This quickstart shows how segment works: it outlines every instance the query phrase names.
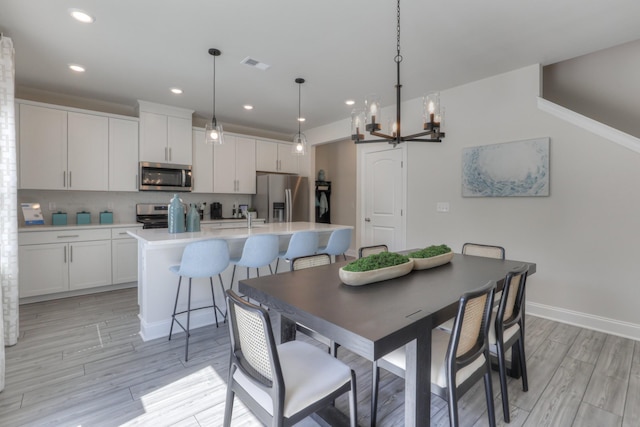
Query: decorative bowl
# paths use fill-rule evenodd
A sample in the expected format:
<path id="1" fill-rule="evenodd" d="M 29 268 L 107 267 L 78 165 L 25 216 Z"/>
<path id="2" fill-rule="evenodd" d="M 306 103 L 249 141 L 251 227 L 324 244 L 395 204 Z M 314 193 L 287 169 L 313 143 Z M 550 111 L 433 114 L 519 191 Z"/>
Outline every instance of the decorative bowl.
<path id="1" fill-rule="evenodd" d="M 409 258 L 414 261 L 413 268 L 415 270 L 420 270 L 427 269 L 439 266 L 450 262 L 454 255 L 453 251 L 447 253 L 427 258 Z"/>
<path id="2" fill-rule="evenodd" d="M 344 284 L 352 286 L 359 286 L 373 283 L 398 277 L 405 275 L 412 271 L 414 262 L 410 259 L 408 262 L 398 265 L 362 272 L 356 272 L 346 271 L 342 268 L 339 269 L 339 276 Z"/>

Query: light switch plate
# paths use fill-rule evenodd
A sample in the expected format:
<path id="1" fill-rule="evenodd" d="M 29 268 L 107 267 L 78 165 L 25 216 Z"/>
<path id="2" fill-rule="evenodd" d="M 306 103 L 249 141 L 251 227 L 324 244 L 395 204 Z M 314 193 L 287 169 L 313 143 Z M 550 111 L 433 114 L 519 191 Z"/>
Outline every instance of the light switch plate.
<path id="1" fill-rule="evenodd" d="M 450 211 L 450 207 L 449 202 L 437 202 L 436 207 L 436 211 L 438 212 L 447 213 Z"/>
<path id="2" fill-rule="evenodd" d="M 50 211 L 54 211 L 56 208 L 56 206 L 54 202 L 49 202 L 49 209 Z"/>

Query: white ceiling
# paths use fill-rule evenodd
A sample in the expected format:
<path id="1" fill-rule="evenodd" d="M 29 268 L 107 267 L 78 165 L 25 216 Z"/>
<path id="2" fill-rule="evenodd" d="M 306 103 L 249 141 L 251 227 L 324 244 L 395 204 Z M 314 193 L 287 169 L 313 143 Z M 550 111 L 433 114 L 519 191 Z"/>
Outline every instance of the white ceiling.
<path id="1" fill-rule="evenodd" d="M 21 87 L 91 98 L 135 107 L 137 99 L 194 109 L 199 117 L 212 118 L 212 57 L 206 52 L 213 46 L 223 51 L 216 61 L 216 111 L 219 122 L 289 134 L 296 132 L 298 87 L 294 79 L 301 76 L 308 81 L 302 87 L 302 115 L 308 118 L 302 129 L 312 128 L 348 117 L 351 109 L 343 103 L 349 97 L 361 102 L 369 92 L 379 93 L 383 105 L 394 104 L 396 3 L 392 0 L 96 0 L 0 0 L 0 31 L 12 38 L 16 52 L 16 84 Z M 441 90 L 536 63 L 549 64 L 640 38 L 640 2 L 628 0 L 402 0 L 402 99 L 416 98 L 432 90 Z M 82 24 L 69 17 L 69 8 L 81 8 L 97 18 L 94 24 Z M 272 66 L 265 72 L 240 64 L 247 55 Z M 68 63 L 82 64 L 88 71 L 79 75 L 68 70 Z M 169 93 L 171 87 L 181 87 L 185 92 L 178 96 Z M 242 110 L 245 102 L 256 106 L 253 111 Z"/>

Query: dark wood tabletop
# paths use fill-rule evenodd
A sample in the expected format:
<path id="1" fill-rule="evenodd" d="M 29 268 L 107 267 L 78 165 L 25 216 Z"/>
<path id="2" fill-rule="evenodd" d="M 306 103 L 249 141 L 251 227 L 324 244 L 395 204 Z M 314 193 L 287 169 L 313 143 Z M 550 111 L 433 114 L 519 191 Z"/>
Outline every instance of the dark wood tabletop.
<path id="1" fill-rule="evenodd" d="M 490 281 L 495 281 L 500 289 L 508 271 L 525 264 L 529 266 L 528 275 L 535 273 L 537 267 L 534 263 L 455 254 L 451 262 L 441 266 L 421 271 L 413 271 L 402 277 L 361 286 L 350 286 L 341 282 L 337 270 L 348 262 L 339 262 L 328 265 L 240 281 L 240 292 L 280 313 L 281 341 L 293 338 L 290 334 L 292 321 L 301 323 L 356 353 L 372 361 L 405 344 L 411 344 L 408 348 L 406 392 L 405 405 L 405 422 L 409 425 L 428 425 L 430 405 L 416 405 L 416 401 L 427 399 L 430 391 L 430 372 L 422 366 L 430 366 L 430 351 L 431 329 L 455 315 L 459 298 L 464 293 L 481 287 Z M 411 375 L 418 378 L 410 381 Z"/>

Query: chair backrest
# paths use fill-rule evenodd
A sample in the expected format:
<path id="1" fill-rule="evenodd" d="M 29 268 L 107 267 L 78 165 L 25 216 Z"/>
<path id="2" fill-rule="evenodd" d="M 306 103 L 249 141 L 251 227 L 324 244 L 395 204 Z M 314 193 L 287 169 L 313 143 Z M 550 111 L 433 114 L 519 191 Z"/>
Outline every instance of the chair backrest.
<path id="1" fill-rule="evenodd" d="M 351 242 L 352 230 L 353 229 L 349 228 L 334 230 L 331 234 L 324 252 L 331 255 L 340 255 L 345 253 L 349 249 Z"/>
<path id="2" fill-rule="evenodd" d="M 279 250 L 279 239 L 277 235 L 269 234 L 260 234 L 258 235 L 253 235 L 248 237 L 244 245 L 241 258 L 238 262 L 239 265 L 245 266 L 251 268 L 256 268 L 263 267 L 270 264 L 278 258 Z"/>
<path id="3" fill-rule="evenodd" d="M 229 312 L 229 323 L 231 343 L 231 363 L 236 366 L 257 385 L 272 396 L 280 389 L 284 393 L 283 381 L 281 369 L 270 319 L 266 310 L 240 298 L 233 290 L 227 290 L 227 305 Z"/>
<path id="4" fill-rule="evenodd" d="M 500 259 L 505 260 L 505 248 L 498 246 L 481 244 L 471 243 L 464 243 L 462 249 L 462 255 L 469 255 L 486 257 Z"/>
<path id="5" fill-rule="evenodd" d="M 318 248 L 318 233 L 314 231 L 300 231 L 293 234 L 289 242 L 288 248 L 284 256 L 287 259 L 292 259 L 298 257 L 311 255 L 315 254 Z"/>
<path id="6" fill-rule="evenodd" d="M 377 254 L 383 252 L 388 252 L 388 247 L 384 244 L 379 244 L 381 245 L 377 245 L 367 246 L 359 248 L 358 255 L 359 253 L 359 258 L 362 258 L 373 254 Z"/>
<path id="7" fill-rule="evenodd" d="M 502 295 L 496 316 L 496 326 L 497 337 L 500 338 L 503 331 L 513 325 L 521 321 L 525 298 L 525 289 L 528 272 L 528 265 L 523 265 L 507 273 L 504 284 Z"/>
<path id="8" fill-rule="evenodd" d="M 294 258 L 291 262 L 291 271 L 293 271 L 312 267 L 330 264 L 331 263 L 331 259 L 330 255 L 326 254 L 316 254 L 312 255 Z"/>
<path id="9" fill-rule="evenodd" d="M 458 370 L 468 365 L 484 354 L 488 357 L 488 334 L 496 283 L 492 281 L 480 289 L 466 293 L 460 298 L 458 310 L 454 323 L 446 358 L 447 360 L 448 384 L 456 384 L 455 375 Z"/>
<path id="10" fill-rule="evenodd" d="M 217 275 L 226 269 L 229 264 L 229 251 L 227 241 L 220 239 L 210 239 L 191 243 L 186 246 L 183 252 L 181 263 L 179 267 L 178 274 L 187 277 L 209 277 Z"/>

